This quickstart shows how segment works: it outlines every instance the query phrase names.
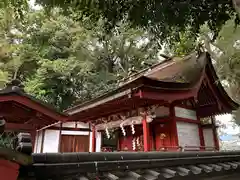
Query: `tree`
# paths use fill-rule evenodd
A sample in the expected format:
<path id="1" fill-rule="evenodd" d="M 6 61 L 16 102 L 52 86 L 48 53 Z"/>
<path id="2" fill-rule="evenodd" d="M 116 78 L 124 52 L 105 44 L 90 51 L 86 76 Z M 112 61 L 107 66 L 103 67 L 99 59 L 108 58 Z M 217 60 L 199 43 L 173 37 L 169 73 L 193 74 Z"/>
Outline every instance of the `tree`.
<path id="1" fill-rule="evenodd" d="M 15 10 L 10 7 L 5 9 L 0 9 L 0 51 L 1 83 L 1 88 L 3 87 L 5 83 L 12 79 L 16 79 L 20 73 L 20 69 L 24 66 L 25 66 L 29 63 L 27 58 L 23 57 L 22 58 L 22 54 L 26 56 L 29 53 L 24 51 L 24 47 L 21 45 L 22 37 L 22 33 L 24 30 L 24 24 L 23 24 L 16 19 L 15 19 L 13 15 Z"/>
<path id="2" fill-rule="evenodd" d="M 191 51 L 195 49 L 198 44 L 203 44 L 202 45 L 211 55 L 214 61 L 214 65 L 218 75 L 227 92 L 236 102 L 240 103 L 240 70 L 239 72 L 240 66 L 240 43 L 239 39 L 240 33 L 240 28 L 235 26 L 234 19 L 231 19 L 223 26 L 216 39 L 213 38 L 213 34 L 209 27 L 206 24 L 201 27 L 197 42 L 194 38 L 189 38 L 190 31 L 186 31 L 186 32 L 182 34 L 182 38 L 178 41 L 174 41 L 171 46 L 167 47 L 168 52 L 176 52 L 175 55 L 181 55 Z M 240 114 L 240 110 L 234 112 L 236 123 L 239 124 Z"/>
<path id="3" fill-rule="evenodd" d="M 240 33 L 240 29 L 239 27 L 235 28 L 235 24 L 234 24 L 233 20 L 229 20 L 223 27 L 219 34 L 219 36 L 216 41 L 217 46 L 222 50 L 221 54 L 216 62 L 217 72 L 221 79 L 226 81 L 226 88 L 231 97 L 237 102 L 240 103 L 240 50 L 239 39 Z M 240 110 L 238 110 L 238 111 L 234 113 L 236 122 L 238 125 L 240 122 Z"/>
<path id="4" fill-rule="evenodd" d="M 83 15 L 89 16 L 93 19 L 99 19 L 100 17 L 104 17 L 108 28 L 115 27 L 118 22 L 125 18 L 134 26 L 141 26 L 150 29 L 159 38 L 163 41 L 179 37 L 179 32 L 183 32 L 189 28 L 196 36 L 201 26 L 207 22 L 207 23 L 216 36 L 224 23 L 231 18 L 235 11 L 231 0 L 222 1 L 206 0 L 194 1 L 179 1 L 175 0 L 167 1 L 156 1 L 141 0 L 137 1 L 125 0 L 126 1 L 118 0 L 113 1 L 109 0 L 102 0 L 98 1 L 92 0 L 71 1 L 55 0 L 37 0 L 37 2 L 48 8 L 59 6 L 68 12 L 70 6 L 74 12 L 79 12 L 78 18 L 81 19 Z"/>
<path id="5" fill-rule="evenodd" d="M 215 38 L 222 27 L 227 20 L 231 19 L 231 16 L 235 13 L 236 5 L 236 1 L 226 0 L 217 1 L 213 0 L 208 0 L 190 1 L 184 0 L 180 1 L 176 0 L 165 0 L 161 1 L 139 0 L 137 1 L 127 0 L 71 0 L 67 1 L 63 0 L 36 0 L 37 3 L 40 4 L 48 10 L 54 7 L 61 7 L 65 13 L 72 14 L 73 11 L 76 15 L 76 19 L 81 20 L 86 16 L 91 18 L 93 22 L 103 18 L 105 19 L 105 26 L 107 31 L 117 26 L 118 23 L 123 19 L 127 19 L 133 27 L 141 27 L 146 28 L 156 35 L 156 37 L 162 41 L 172 42 L 169 40 L 174 39 L 179 37 L 179 33 L 183 32 L 190 27 L 191 32 L 196 36 L 201 26 L 207 22 L 210 28 L 215 34 Z M 1 6 L 11 6 L 18 10 L 20 15 L 22 15 L 26 6 L 26 0 L 10 1 L 4 1 Z M 236 23 L 240 22 L 238 16 L 236 16 Z"/>
<path id="6" fill-rule="evenodd" d="M 129 75 L 132 71 L 136 71 L 145 67 L 141 62 L 146 61 L 153 64 L 157 59 L 158 45 L 153 37 L 146 31 L 140 28 L 131 28 L 126 21 L 119 22 L 119 27 L 115 28 L 106 35 L 104 28 L 104 20 L 100 19 L 96 22 L 92 22 L 90 18 L 86 17 L 80 21 L 74 21 L 73 16 L 64 16 L 59 9 L 53 9 L 49 14 L 45 14 L 44 11 L 32 12 L 25 13 L 24 21 L 18 24 L 17 20 L 12 22 L 8 29 L 15 31 L 11 34 L 11 42 L 7 36 L 2 36 L 5 43 L 5 52 L 0 60 L 2 63 L 4 72 L 1 77 L 7 73 L 11 79 L 19 78 L 24 84 L 27 92 L 57 107 L 62 110 L 68 107 L 78 100 L 79 103 L 99 95 L 116 87 L 118 80 Z M 4 34 L 11 31 L 7 30 Z"/>

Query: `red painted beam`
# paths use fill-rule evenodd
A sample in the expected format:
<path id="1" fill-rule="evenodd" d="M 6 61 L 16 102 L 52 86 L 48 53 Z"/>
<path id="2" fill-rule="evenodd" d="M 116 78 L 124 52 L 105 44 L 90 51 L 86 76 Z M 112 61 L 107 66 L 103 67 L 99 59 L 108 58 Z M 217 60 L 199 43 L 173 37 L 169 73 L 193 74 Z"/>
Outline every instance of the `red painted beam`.
<path id="1" fill-rule="evenodd" d="M 163 100 L 168 101 L 174 101 L 178 100 L 187 99 L 196 96 L 197 92 L 197 90 L 196 89 L 184 91 L 166 92 L 148 89 L 142 89 L 137 93 L 133 96 L 138 96 L 143 99 Z"/>
<path id="2" fill-rule="evenodd" d="M 35 131 L 35 128 L 32 126 L 28 124 L 24 124 L 12 123 L 6 123 L 5 128 L 5 130 L 9 130 L 21 132 L 30 132 Z"/>

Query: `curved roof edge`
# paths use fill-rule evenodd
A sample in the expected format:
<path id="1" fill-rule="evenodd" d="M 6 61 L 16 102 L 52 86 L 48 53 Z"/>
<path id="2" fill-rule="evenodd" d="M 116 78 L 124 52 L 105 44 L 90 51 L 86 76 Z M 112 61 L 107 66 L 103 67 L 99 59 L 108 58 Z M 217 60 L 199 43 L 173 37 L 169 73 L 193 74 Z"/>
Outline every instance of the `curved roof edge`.
<path id="1" fill-rule="evenodd" d="M 97 106 L 101 104 L 99 101 L 101 101 L 110 97 L 117 93 L 121 93 L 127 90 L 138 87 L 144 85 L 148 81 L 148 83 L 156 83 L 156 86 L 161 87 L 165 87 L 162 89 L 167 89 L 171 90 L 175 89 L 180 90 L 188 90 L 195 87 L 198 82 L 196 82 L 201 80 L 202 73 L 207 73 L 207 75 L 212 77 L 215 82 L 220 81 L 213 66 L 211 59 L 210 54 L 206 52 L 202 52 L 197 57 L 196 53 L 186 56 L 183 58 L 171 58 L 167 61 L 162 62 L 142 71 L 136 74 L 136 76 L 131 76 L 128 82 L 124 83 L 123 85 L 116 89 L 100 96 L 84 103 L 75 106 L 64 111 L 64 112 L 70 114 L 68 115 L 73 115 L 82 111 L 88 109 L 88 106 L 92 106 L 94 104 L 98 104 Z M 195 82 L 190 83 L 191 82 L 186 82 L 182 83 L 175 80 L 165 81 L 165 79 L 148 77 L 149 74 L 153 74 L 150 72 L 153 71 L 158 72 L 163 71 L 157 75 L 161 75 L 159 76 L 165 75 L 165 76 L 169 75 L 171 76 L 176 68 L 180 72 L 186 70 L 186 68 L 184 69 L 185 64 L 189 67 L 193 67 L 193 65 L 200 66 L 200 70 L 198 76 L 195 77 Z M 235 110 L 240 106 L 231 99 L 221 84 L 222 83 L 218 83 L 217 88 L 219 92 L 227 102 L 229 107 L 233 110 Z M 208 72 L 206 69 L 207 65 L 210 69 Z"/>
<path id="2" fill-rule="evenodd" d="M 220 80 L 216 73 L 214 66 L 213 66 L 210 54 L 207 51 L 206 53 L 207 61 L 207 65 L 208 65 L 210 70 L 207 72 L 205 73 L 209 73 L 210 77 L 213 77 L 213 80 L 216 82 L 214 83 L 217 87 L 216 90 L 218 90 L 221 95 L 222 93 L 222 97 L 230 104 L 228 104 L 231 109 L 233 110 L 237 110 L 240 106 L 240 105 L 231 98 L 226 91 L 219 80 Z"/>

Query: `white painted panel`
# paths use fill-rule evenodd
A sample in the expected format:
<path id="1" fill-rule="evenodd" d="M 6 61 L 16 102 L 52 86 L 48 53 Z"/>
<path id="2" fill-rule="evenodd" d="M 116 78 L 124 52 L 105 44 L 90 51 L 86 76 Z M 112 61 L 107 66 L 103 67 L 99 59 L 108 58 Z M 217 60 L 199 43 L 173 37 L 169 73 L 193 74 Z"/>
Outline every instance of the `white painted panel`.
<path id="1" fill-rule="evenodd" d="M 177 122 L 177 126 L 179 146 L 189 146 L 200 147 L 200 143 L 199 130 L 198 124 L 189 123 L 185 122 Z M 187 148 L 190 149 L 200 149 L 198 148 Z"/>
<path id="2" fill-rule="evenodd" d="M 212 147 L 216 146 L 215 145 L 214 140 L 213 130 L 209 128 L 204 128 L 203 131 L 204 140 L 205 144 L 206 147 L 210 147 L 210 148 L 205 148 L 208 150 L 212 150 L 211 146 Z"/>
<path id="3" fill-rule="evenodd" d="M 97 132 L 96 135 L 96 152 L 101 152 L 101 146 L 102 140 L 102 136 L 101 132 Z"/>
<path id="4" fill-rule="evenodd" d="M 40 153 L 41 152 L 42 138 L 42 131 L 38 131 L 40 132 L 37 132 L 36 136 L 35 143 L 34 153 Z"/>
<path id="5" fill-rule="evenodd" d="M 183 108 L 179 107 L 175 107 L 174 110 L 175 108 L 175 116 L 177 117 L 189 119 L 193 120 L 197 120 L 197 118 L 196 111 Z"/>
<path id="6" fill-rule="evenodd" d="M 89 132 L 87 131 L 65 131 L 65 130 L 60 133 L 63 135 L 89 135 Z"/>
<path id="7" fill-rule="evenodd" d="M 45 130 L 44 141 L 43 149 L 43 153 L 50 152 L 58 152 L 59 136 L 59 131 L 57 130 Z"/>

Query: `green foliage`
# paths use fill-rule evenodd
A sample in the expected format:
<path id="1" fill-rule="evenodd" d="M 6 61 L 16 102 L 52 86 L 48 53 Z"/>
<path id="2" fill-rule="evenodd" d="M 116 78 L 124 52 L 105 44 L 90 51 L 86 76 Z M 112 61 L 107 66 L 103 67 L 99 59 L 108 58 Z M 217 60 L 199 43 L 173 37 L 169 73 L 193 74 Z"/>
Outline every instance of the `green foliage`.
<path id="1" fill-rule="evenodd" d="M 85 17 L 89 17 L 94 22 L 98 22 L 98 20 L 103 18 L 105 23 L 104 29 L 108 32 L 115 28 L 122 19 L 126 19 L 130 23 L 132 27 L 141 27 L 150 30 L 157 38 L 163 42 L 166 41 L 170 43 L 172 39 L 179 39 L 179 34 L 185 32 L 190 26 L 190 31 L 196 36 L 199 31 L 201 26 L 206 23 L 208 24 L 212 32 L 214 32 L 216 37 L 222 26 L 235 12 L 236 6 L 234 6 L 231 0 L 220 0 L 222 1 L 208 0 L 191 1 L 183 0 L 164 0 L 160 1 L 156 0 L 139 0 L 137 1 L 129 0 L 69 0 L 36 0 L 37 3 L 42 5 L 48 11 L 55 7 L 61 7 L 68 16 L 74 17 L 74 19 L 82 21 Z M 1 3 L 0 7 L 10 7 L 14 8 L 14 12 L 17 12 L 16 15 L 21 17 L 26 14 L 25 12 L 27 8 L 27 0 L 11 0 L 7 1 L 5 0 Z M 238 15 L 235 21 L 239 22 Z"/>
<path id="2" fill-rule="evenodd" d="M 226 88 L 231 96 L 236 102 L 240 103 L 240 44 L 239 40 L 240 34 L 240 28 L 238 27 L 235 28 L 235 25 L 233 20 L 229 20 L 222 29 L 219 34 L 219 36 L 217 40 L 216 41 L 217 46 L 221 49 L 223 49 L 223 51 L 221 55 L 218 59 L 216 65 L 218 74 L 223 80 L 227 81 L 227 83 Z M 239 124 L 240 122 L 240 108 L 235 114 L 235 119 L 237 124 Z"/>
<path id="3" fill-rule="evenodd" d="M 27 11 L 29 7 L 28 4 L 28 0 L 1 0 L 0 3 L 0 9 L 8 10 L 9 11 L 11 9 L 13 13 L 11 15 L 16 19 L 22 19 L 25 14 L 25 11 Z"/>
<path id="4" fill-rule="evenodd" d="M 225 88 L 232 99 L 239 103 L 240 103 L 240 38 L 239 40 L 240 34 L 240 28 L 235 26 L 234 19 L 231 19 L 223 26 L 216 39 L 214 39 L 213 34 L 207 24 L 203 25 L 200 30 L 199 36 L 198 37 L 198 41 L 188 36 L 190 32 L 186 31 L 180 41 L 173 41 L 172 46 L 168 46 L 168 51 L 172 52 L 172 53 L 176 52 L 176 55 L 183 55 L 191 51 L 196 48 L 199 43 L 203 44 L 203 46 L 211 55 L 214 60 L 214 65 L 218 75 L 223 83 L 224 81 Z M 235 114 L 236 123 L 240 124 L 239 123 L 240 115 L 240 110 L 239 110 L 233 114 Z"/>
<path id="5" fill-rule="evenodd" d="M 194 51 L 196 48 L 198 44 L 195 37 L 190 30 L 188 30 L 184 32 L 179 34 L 179 39 L 175 41 L 172 41 L 170 44 L 166 44 L 165 47 L 165 53 L 167 54 L 171 54 L 175 56 L 184 56 Z"/>
<path id="6" fill-rule="evenodd" d="M 128 0 L 77 0 L 79 1 L 71 0 L 67 1 L 61 0 L 38 0 L 36 1 L 48 9 L 57 6 L 62 7 L 68 14 L 70 6 L 71 11 L 78 12 L 77 18 L 80 19 L 85 16 L 90 17 L 94 20 L 97 20 L 103 17 L 106 21 L 106 30 L 116 27 L 117 23 L 126 18 L 134 27 L 138 26 L 146 28 L 152 31 L 159 40 L 171 42 L 172 38 L 179 38 L 179 33 L 185 32 L 190 27 L 191 32 L 196 36 L 201 26 L 207 22 L 211 30 L 217 35 L 223 24 L 232 17 L 231 16 L 235 11 L 231 0 L 221 1 L 210 0 L 206 1 L 205 0 L 193 1 L 165 0 L 160 1 L 140 0 L 136 1 Z"/>
<path id="7" fill-rule="evenodd" d="M 20 79 L 24 84 L 27 92 L 61 109 L 65 109 L 77 101 L 80 103 L 112 89 L 117 86 L 117 81 L 123 77 L 128 76 L 132 69 L 137 70 L 144 68 L 141 62 L 146 61 L 151 63 L 157 60 L 158 44 L 150 34 L 142 29 L 131 28 L 128 23 L 122 21 L 118 23 L 119 26 L 105 35 L 104 22 L 102 19 L 92 23 L 91 18 L 86 17 L 81 21 L 75 21 L 73 18 L 62 15 L 60 9 L 53 9 L 47 16 L 44 11 L 30 12 L 26 13 L 24 20 L 20 23 L 14 20 L 7 24 L 2 23 L 4 28 L 0 31 L 2 34 L 1 50 L 0 65 L 2 65 L 2 71 L 0 78 L 4 79 L 3 83 L 16 78 Z M 5 20 L 5 16 L 0 16 L 3 20 Z"/>

